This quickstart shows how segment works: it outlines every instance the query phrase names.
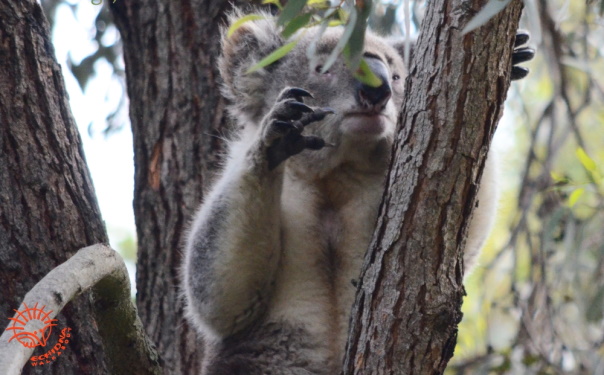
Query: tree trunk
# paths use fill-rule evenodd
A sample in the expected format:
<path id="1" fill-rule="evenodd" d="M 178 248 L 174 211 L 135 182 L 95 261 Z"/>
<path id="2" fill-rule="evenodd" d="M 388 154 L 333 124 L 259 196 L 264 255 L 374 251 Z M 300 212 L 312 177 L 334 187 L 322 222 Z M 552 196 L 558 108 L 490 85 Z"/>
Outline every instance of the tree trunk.
<path id="1" fill-rule="evenodd" d="M 30 0 L 0 2 L 0 286 L 2 296 L 0 303 L 0 319 L 11 317 L 18 308 L 25 294 L 52 269 L 66 260 L 80 248 L 96 243 L 108 241 L 83 155 L 80 138 L 70 111 L 60 68 L 54 57 L 54 50 L 49 39 L 48 26 L 38 2 Z M 70 304 L 60 313 L 57 328 L 72 328 L 72 338 L 62 355 L 51 364 L 35 367 L 27 364 L 23 373 L 66 374 L 103 374 L 108 373 L 101 341 L 91 307 L 91 293 L 84 293 Z M 55 331 L 49 342 L 54 344 L 59 336 Z M 43 354 L 40 347 L 33 355 Z"/>
<path id="2" fill-rule="evenodd" d="M 405 99 L 388 184 L 372 244 L 366 258 L 362 281 L 354 308 L 344 374 L 441 374 L 452 356 L 457 336 L 457 325 L 462 318 L 463 270 L 461 254 L 478 184 L 491 139 L 501 114 L 509 83 L 512 47 L 521 9 L 521 0 L 515 0 L 501 13 L 480 29 L 463 36 L 460 31 L 487 0 L 441 0 L 429 2 L 407 81 Z"/>
<path id="3" fill-rule="evenodd" d="M 183 317 L 183 302 L 179 293 L 179 273 L 182 251 L 181 239 L 189 221 L 201 201 L 204 190 L 210 185 L 212 174 L 218 169 L 225 134 L 224 101 L 220 93 L 216 60 L 220 52 L 218 30 L 224 21 L 224 13 L 232 7 L 230 1 L 189 0 L 177 1 L 118 1 L 111 5 L 115 20 L 123 38 L 131 121 L 134 136 L 135 178 L 134 206 L 138 239 L 137 282 L 137 303 L 140 315 L 148 334 L 161 353 L 166 373 L 199 373 L 202 350 L 196 334 Z"/>

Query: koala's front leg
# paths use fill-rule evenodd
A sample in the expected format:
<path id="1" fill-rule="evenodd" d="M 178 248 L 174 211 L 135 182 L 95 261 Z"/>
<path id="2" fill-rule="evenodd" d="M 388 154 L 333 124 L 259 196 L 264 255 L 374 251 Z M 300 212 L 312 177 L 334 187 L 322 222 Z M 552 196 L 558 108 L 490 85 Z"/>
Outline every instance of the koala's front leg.
<path id="1" fill-rule="evenodd" d="M 259 129 L 251 126 L 244 130 L 239 141 L 231 144 L 226 165 L 218 181 L 207 196 L 193 223 L 187 240 L 183 279 L 183 285 L 187 300 L 187 311 L 196 326 L 209 337 L 224 338 L 244 329 L 261 316 L 270 300 L 281 255 L 281 191 L 283 180 L 283 170 L 276 167 L 289 157 L 307 148 L 315 150 L 326 145 L 320 138 L 301 135 L 305 125 L 323 118 L 330 113 L 329 109 L 313 109 L 302 103 L 302 97 L 311 95 L 304 90 L 291 88 L 283 91 L 270 112 L 264 118 Z"/>
<path id="2" fill-rule="evenodd" d="M 305 149 L 318 150 L 328 145 L 319 137 L 302 135 L 303 128 L 310 123 L 323 120 L 329 114 L 335 113 L 329 108 L 313 109 L 303 103 L 303 97 L 313 97 L 308 91 L 298 88 L 286 88 L 280 94 L 275 105 L 263 120 L 261 124 L 262 130 L 262 139 L 267 147 L 266 154 L 269 170 L 272 170 L 288 158 L 301 152 Z"/>

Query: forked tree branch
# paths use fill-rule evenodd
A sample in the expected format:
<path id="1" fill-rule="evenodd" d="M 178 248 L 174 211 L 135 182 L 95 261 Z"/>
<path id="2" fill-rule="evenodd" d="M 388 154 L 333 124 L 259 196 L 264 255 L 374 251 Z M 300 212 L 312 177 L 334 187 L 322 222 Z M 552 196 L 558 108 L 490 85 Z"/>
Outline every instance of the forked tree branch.
<path id="1" fill-rule="evenodd" d="M 94 295 L 95 317 L 104 345 L 105 352 L 110 362 L 111 374 L 161 374 L 161 369 L 158 356 L 153 346 L 147 339 L 130 296 L 130 283 L 124 262 L 120 255 L 112 249 L 102 244 L 97 244 L 79 250 L 73 257 L 51 271 L 27 293 L 18 311 L 22 311 L 26 305 L 31 308 L 37 304 L 40 307 L 45 306 L 45 311 L 52 311 L 45 319 L 54 319 L 69 302 L 85 291 L 92 288 Z M 3 374 L 11 375 L 21 374 L 22 369 L 32 355 L 34 348 L 27 348 L 17 340 L 10 340 L 14 332 L 6 329 L 0 337 L 0 368 Z M 14 318 L 19 318 L 17 313 Z"/>

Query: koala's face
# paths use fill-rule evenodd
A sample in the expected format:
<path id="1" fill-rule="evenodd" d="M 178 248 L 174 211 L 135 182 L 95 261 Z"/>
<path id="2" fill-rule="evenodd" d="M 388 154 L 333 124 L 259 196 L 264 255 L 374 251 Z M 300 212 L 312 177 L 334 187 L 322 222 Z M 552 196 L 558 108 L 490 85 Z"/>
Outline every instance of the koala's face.
<path id="1" fill-rule="evenodd" d="M 335 113 L 307 126 L 303 135 L 317 135 L 336 147 L 323 149 L 319 151 L 307 150 L 291 158 L 307 169 L 311 166 L 345 162 L 353 158 L 375 166 L 376 160 L 387 161 L 403 96 L 403 89 L 406 73 L 399 46 L 394 46 L 387 40 L 368 32 L 365 39 L 364 58 L 370 68 L 383 82 L 380 87 L 369 87 L 356 80 L 341 56 L 327 71 L 323 72 L 323 65 L 341 38 L 342 28 L 328 29 L 316 43 L 316 58 L 310 59 L 307 52 L 310 44 L 317 40 L 319 28 L 306 29 L 292 38 L 301 38 L 294 49 L 280 60 L 253 73 L 247 73 L 248 69 L 269 54 L 287 43 L 282 37 L 271 16 L 267 15 L 265 19 L 245 23 L 229 38 L 223 31 L 222 54 L 219 62 L 220 72 L 224 82 L 223 92 L 229 101 L 229 109 L 234 119 L 242 126 L 257 126 L 273 107 L 280 93 L 287 87 L 296 87 L 309 91 L 314 98 L 303 98 L 307 105 L 320 108 L 331 107 Z M 230 17 L 231 24 L 244 15 L 236 12 Z"/>
<path id="2" fill-rule="evenodd" d="M 335 143 L 347 138 L 361 138 L 367 141 L 390 138 L 394 131 L 403 96 L 404 80 L 406 75 L 403 61 L 398 52 L 383 39 L 368 33 L 365 40 L 364 58 L 370 68 L 382 81 L 382 85 L 378 87 L 367 86 L 356 80 L 341 57 L 327 71 L 323 72 L 323 65 L 339 41 L 342 29 L 332 29 L 325 33 L 317 44 L 315 59 L 309 59 L 307 55 L 308 46 L 316 37 L 316 32 L 308 31 L 296 48 L 279 63 L 270 74 L 272 80 L 270 92 L 272 97 L 286 86 L 299 87 L 309 91 L 315 97 L 304 101 L 310 106 L 329 107 L 335 110 L 335 115 L 330 115 L 322 122 L 310 125 L 307 130 L 326 139 L 326 141 Z"/>

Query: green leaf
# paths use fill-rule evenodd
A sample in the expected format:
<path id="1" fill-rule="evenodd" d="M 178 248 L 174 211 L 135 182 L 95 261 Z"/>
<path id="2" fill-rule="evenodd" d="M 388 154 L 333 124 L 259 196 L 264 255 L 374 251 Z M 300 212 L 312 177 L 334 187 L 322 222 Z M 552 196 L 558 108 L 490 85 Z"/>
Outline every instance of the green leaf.
<path id="1" fill-rule="evenodd" d="M 350 15 L 350 13 L 345 10 L 341 8 L 338 8 L 335 13 L 337 13 L 333 16 L 337 16 L 338 19 L 344 24 L 348 22 Z"/>
<path id="2" fill-rule="evenodd" d="M 335 27 L 344 25 L 344 22 L 340 20 L 332 20 L 328 22 L 328 26 L 331 27 Z"/>
<path id="3" fill-rule="evenodd" d="M 247 70 L 246 74 L 249 74 L 267 66 L 273 63 L 283 57 L 289 52 L 293 49 L 298 42 L 298 39 L 288 43 L 282 46 L 264 58 L 256 64 Z"/>
<path id="4" fill-rule="evenodd" d="M 280 15 L 277 22 L 280 25 L 284 25 L 291 20 L 300 14 L 302 10 L 306 4 L 308 0 L 289 0 Z"/>
<path id="5" fill-rule="evenodd" d="M 584 188 L 580 188 L 575 190 L 574 190 L 569 197 L 568 202 L 568 206 L 572 208 L 577 202 L 583 194 L 584 194 L 585 190 Z"/>
<path id="6" fill-rule="evenodd" d="M 362 1 L 357 1 L 355 7 L 357 11 L 358 15 L 355 21 L 354 27 L 346 48 L 345 51 L 345 55 L 352 70 L 357 69 L 360 65 L 363 52 L 365 35 L 367 27 L 367 20 L 371 12 L 372 4 L 372 0 L 364 0 Z"/>
<path id="7" fill-rule="evenodd" d="M 239 19 L 230 26 L 227 32 L 227 37 L 231 37 L 233 33 L 245 23 L 250 21 L 262 19 L 266 18 L 262 15 L 258 14 L 249 14 Z"/>
<path id="8" fill-rule="evenodd" d="M 357 17 L 357 13 L 356 8 L 352 8 L 348 18 L 348 22 L 338 42 L 334 48 L 331 53 L 323 64 L 322 73 L 323 73 L 330 69 L 334 62 L 335 62 L 346 46 L 353 32 Z"/>
<path id="9" fill-rule="evenodd" d="M 583 148 L 579 147 L 576 151 L 577 156 L 585 169 L 590 172 L 595 172 L 597 167 L 597 165 L 594 160 L 590 158 L 584 150 Z"/>
<path id="10" fill-rule="evenodd" d="M 328 1 L 324 0 L 308 0 L 307 5 L 317 9 L 326 9 L 330 7 L 330 3 Z"/>
<path id="11" fill-rule="evenodd" d="M 354 77 L 362 83 L 372 87 L 378 87 L 382 84 L 382 80 L 374 74 L 369 67 L 365 59 L 361 59 L 359 67 L 355 73 L 354 72 Z"/>
<path id="12" fill-rule="evenodd" d="M 551 171 L 550 174 L 551 178 L 555 181 L 553 182 L 562 182 L 566 180 L 567 180 L 563 175 L 557 172 L 553 171 Z"/>
<path id="13" fill-rule="evenodd" d="M 462 31 L 462 36 L 485 24 L 492 18 L 501 11 L 509 4 L 511 0 L 490 0 L 467 24 Z"/>
<path id="14" fill-rule="evenodd" d="M 272 4 L 276 6 L 279 10 L 283 10 L 283 8 L 280 2 L 280 0 L 263 0 L 262 3 L 263 4 Z"/>
<path id="15" fill-rule="evenodd" d="M 312 15 L 311 13 L 305 13 L 296 17 L 287 24 L 282 32 L 282 36 L 286 39 L 293 35 L 296 31 L 305 26 L 310 22 Z"/>
<path id="16" fill-rule="evenodd" d="M 550 171 L 550 176 L 557 186 L 569 184 L 572 180 L 570 178 L 564 175 L 554 171 Z"/>

